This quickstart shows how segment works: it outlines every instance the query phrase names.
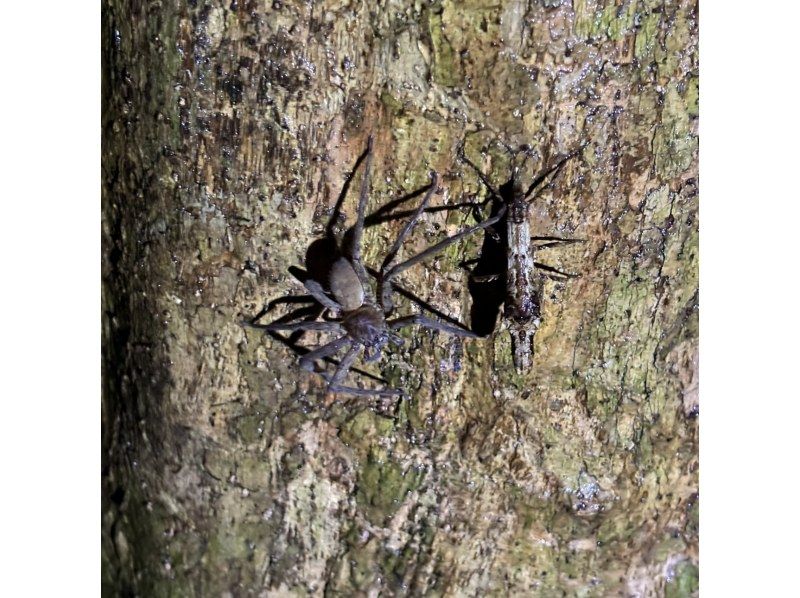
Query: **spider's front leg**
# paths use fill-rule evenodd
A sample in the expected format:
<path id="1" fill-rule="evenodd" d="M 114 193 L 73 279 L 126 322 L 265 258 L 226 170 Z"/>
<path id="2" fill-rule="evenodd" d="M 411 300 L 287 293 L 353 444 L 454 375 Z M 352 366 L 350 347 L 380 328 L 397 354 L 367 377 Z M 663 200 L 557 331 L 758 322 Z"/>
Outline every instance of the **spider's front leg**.
<path id="1" fill-rule="evenodd" d="M 305 370 L 313 373 L 315 369 L 315 362 L 335 354 L 352 342 L 347 334 L 343 336 L 301 356 L 299 363 L 300 367 Z"/>
<path id="2" fill-rule="evenodd" d="M 433 245 L 427 249 L 407 260 L 388 269 L 383 275 L 381 280 L 382 288 L 381 298 L 384 309 L 391 304 L 392 280 L 403 271 L 420 262 L 439 253 L 451 245 L 480 230 L 486 229 L 497 223 L 505 216 L 507 208 L 505 204 L 501 206 L 496 215 L 476 225 L 467 228 Z"/>
<path id="3" fill-rule="evenodd" d="M 352 232 L 352 239 L 350 251 L 350 260 L 363 288 L 367 290 L 369 283 L 368 274 L 363 264 L 361 254 L 361 248 L 366 210 L 368 200 L 372 159 L 373 138 L 370 134 L 368 141 L 368 146 L 363 178 L 359 196 L 359 202 L 357 210 L 357 220 Z"/>
<path id="4" fill-rule="evenodd" d="M 394 319 L 387 323 L 391 329 L 396 330 L 400 328 L 416 324 L 426 328 L 447 333 L 456 336 L 468 338 L 481 338 L 479 335 L 465 328 L 452 325 L 429 318 L 420 314 L 415 314 Z"/>
<path id="5" fill-rule="evenodd" d="M 393 309 L 393 303 L 391 298 L 392 288 L 391 278 L 387 274 L 387 270 L 397 254 L 403 242 L 411 231 L 430 201 L 439 184 L 439 175 L 435 171 L 431 173 L 432 181 L 429 189 L 420 204 L 401 230 L 394 242 L 387 253 L 381 266 L 378 276 L 378 294 L 384 314 L 389 314 Z"/>

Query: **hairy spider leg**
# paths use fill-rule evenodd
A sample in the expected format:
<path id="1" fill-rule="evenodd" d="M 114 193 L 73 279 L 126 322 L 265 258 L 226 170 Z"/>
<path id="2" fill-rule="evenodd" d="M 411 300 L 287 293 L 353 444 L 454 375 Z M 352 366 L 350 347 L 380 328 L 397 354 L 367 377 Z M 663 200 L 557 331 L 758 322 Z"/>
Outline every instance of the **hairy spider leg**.
<path id="1" fill-rule="evenodd" d="M 431 184 L 422 201 L 413 213 L 400 232 L 386 255 L 380 269 L 381 273 L 385 272 L 390 263 L 393 261 L 403 242 L 412 229 L 430 201 L 432 196 L 438 187 L 439 181 L 439 175 L 435 171 L 431 173 Z"/>
<path id="2" fill-rule="evenodd" d="M 315 368 L 315 361 L 320 360 L 335 354 L 344 347 L 352 343 L 348 335 L 344 335 L 320 347 L 301 356 L 299 362 L 300 367 L 307 371 L 313 372 Z"/>
<path id="3" fill-rule="evenodd" d="M 306 347 L 299 346 L 292 338 L 293 335 L 285 338 L 274 332 L 268 332 L 272 337 L 292 350 L 300 357 L 312 351 Z M 367 371 L 355 367 L 350 370 L 364 377 L 379 383 L 385 384 L 386 380 Z M 321 360 L 334 366 L 338 365 L 339 361 L 327 355 Z M 302 335 L 302 331 L 298 332 Z M 296 331 L 294 334 L 298 334 Z"/>
<path id="4" fill-rule="evenodd" d="M 361 348 L 359 344 L 354 342 L 337 367 L 333 375 L 322 373 L 323 377 L 329 382 L 327 388 L 329 392 L 344 393 L 359 396 L 374 396 L 389 397 L 402 395 L 403 391 L 399 389 L 372 389 L 347 386 L 341 384 L 352 367 Z"/>
<path id="5" fill-rule="evenodd" d="M 257 320 L 264 315 L 272 310 L 279 305 L 287 304 L 289 305 L 314 303 L 315 299 L 312 295 L 299 295 L 297 296 L 289 296 L 281 297 L 271 300 L 257 315 L 253 317 L 253 320 Z"/>
<path id="6" fill-rule="evenodd" d="M 387 397 L 401 396 L 405 393 L 400 389 L 371 389 L 337 385 L 333 386 L 328 385 L 328 390 L 331 392 L 347 394 L 358 396 L 370 397 L 372 396 Z"/>
<path id="7" fill-rule="evenodd" d="M 328 383 L 327 390 L 331 392 L 346 393 L 361 396 L 394 396 L 401 395 L 402 391 L 395 389 L 364 389 L 340 385 L 351 369 L 362 347 L 357 343 L 352 342 L 347 334 L 315 350 L 305 354 L 300 359 L 300 366 L 309 372 L 314 372 L 314 362 L 328 357 L 338 352 L 344 347 L 349 346 L 346 354 L 337 365 L 333 376 L 325 372 L 319 372 Z"/>
<path id="8" fill-rule="evenodd" d="M 408 299 L 413 303 L 417 304 L 421 309 L 434 315 L 443 321 L 448 322 L 457 326 L 461 325 L 459 321 L 441 311 L 417 295 L 395 282 L 392 282 L 392 291 Z M 378 271 L 368 267 L 369 274 L 378 281 L 381 275 Z M 403 339 L 394 334 L 394 338 L 390 336 L 390 341 L 397 345 L 403 344 Z"/>
<path id="9" fill-rule="evenodd" d="M 388 221 L 393 220 L 413 214 L 415 210 L 407 210 L 403 212 L 392 212 L 395 208 L 428 191 L 429 187 L 425 186 L 392 200 L 381 206 L 373 212 L 365 217 L 365 228 Z"/>
<path id="10" fill-rule="evenodd" d="M 361 283 L 365 293 L 369 293 L 370 289 L 368 275 L 362 261 L 361 252 L 361 247 L 364 225 L 365 216 L 368 199 L 372 158 L 373 137 L 371 134 L 368 139 L 368 144 L 365 168 L 360 192 L 357 213 L 357 219 L 353 231 L 352 244 L 350 249 L 351 253 L 350 259 L 354 269 Z"/>
<path id="11" fill-rule="evenodd" d="M 332 321 L 309 321 L 289 323 L 278 322 L 264 325 L 246 321 L 241 324 L 251 327 L 268 331 L 294 331 L 298 330 L 309 331 L 339 331 L 342 329 L 340 323 Z"/>
<path id="12" fill-rule="evenodd" d="M 420 314 L 407 315 L 387 322 L 388 326 L 393 330 L 412 325 L 417 325 L 439 331 L 445 332 L 457 336 L 469 338 L 480 338 L 480 335 L 464 328 L 455 326 L 429 318 Z"/>
<path id="13" fill-rule="evenodd" d="M 352 170 L 345 177 L 344 183 L 330 218 L 326 227 L 325 237 L 329 239 L 335 239 L 335 229 L 341 218 L 342 206 L 347 196 L 355 174 L 358 170 L 361 164 L 367 157 L 370 151 L 371 146 L 367 146 L 369 147 L 359 156 L 354 165 Z"/>
<path id="14" fill-rule="evenodd" d="M 350 347 L 336 369 L 328 384 L 329 389 L 340 386 L 342 382 L 353 365 L 362 347 L 356 343 L 351 343 Z"/>
<path id="15" fill-rule="evenodd" d="M 507 208 L 504 204 L 496 215 L 476 225 L 467 228 L 433 245 L 427 249 L 407 260 L 390 268 L 384 275 L 382 279 L 383 286 L 382 291 L 384 305 L 390 304 L 390 296 L 392 289 L 392 279 L 402 272 L 414 265 L 440 252 L 452 244 L 480 230 L 490 227 L 504 217 Z"/>
<path id="16" fill-rule="evenodd" d="M 317 301 L 325 307 L 331 310 L 342 313 L 343 309 L 342 306 L 337 302 L 326 294 L 322 286 L 316 281 L 312 279 L 308 279 L 303 283 L 305 287 L 313 297 Z"/>
<path id="17" fill-rule="evenodd" d="M 431 198 L 438 187 L 439 179 L 438 173 L 434 172 L 431 175 L 432 181 L 430 186 L 422 201 L 401 230 L 387 254 L 382 264 L 378 274 L 378 297 L 381 306 L 385 314 L 389 314 L 393 309 L 393 303 L 391 298 L 391 294 L 393 289 L 391 281 L 386 272 L 392 262 L 396 256 L 403 242 L 412 229 L 430 201 Z"/>

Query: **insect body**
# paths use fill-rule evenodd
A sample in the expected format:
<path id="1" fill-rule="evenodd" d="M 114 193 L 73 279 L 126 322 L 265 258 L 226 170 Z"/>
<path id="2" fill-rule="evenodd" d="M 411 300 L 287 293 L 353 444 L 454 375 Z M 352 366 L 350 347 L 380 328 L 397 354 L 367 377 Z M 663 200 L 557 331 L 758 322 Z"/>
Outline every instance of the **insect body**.
<path id="1" fill-rule="evenodd" d="M 487 202 L 492 202 L 492 214 L 500 216 L 498 223 L 485 236 L 483 248 L 470 280 L 470 290 L 473 297 L 473 330 L 480 334 L 489 334 L 494 328 L 497 312 L 503 303 L 512 341 L 514 367 L 519 371 L 527 370 L 530 366 L 533 349 L 533 338 L 541 322 L 542 273 L 563 279 L 572 276 L 535 260 L 535 242 L 545 241 L 544 247 L 580 241 L 575 239 L 563 239 L 555 237 L 531 237 L 529 210 L 535 193 L 546 179 L 558 172 L 565 162 L 578 154 L 574 151 L 535 177 L 527 190 L 520 185 L 517 168 L 513 167 L 511 179 L 497 190 L 479 168 L 464 155 L 462 146 L 460 158 L 473 169 L 490 192 Z M 505 258 L 505 272 L 497 272 L 497 263 Z"/>
<path id="2" fill-rule="evenodd" d="M 438 175 L 433 172 L 433 181 L 424 198 L 389 249 L 377 276 L 377 293 L 373 295 L 369 282 L 369 276 L 361 256 L 361 247 L 368 196 L 372 141 L 370 137 L 364 176 L 359 197 L 357 219 L 347 248 L 339 248 L 339 257 L 333 261 L 328 274 L 329 295 L 318 281 L 309 278 L 303 283 L 316 301 L 339 317 L 329 321 L 277 322 L 266 325 L 252 325 L 270 332 L 312 330 L 328 332 L 339 336 L 326 344 L 303 355 L 300 359 L 300 366 L 307 370 L 314 371 L 317 360 L 327 359 L 343 350 L 347 350 L 332 375 L 322 371 L 330 391 L 361 395 L 392 396 L 402 394 L 401 389 L 366 389 L 343 385 L 344 380 L 362 349 L 367 362 L 378 358 L 387 342 L 401 343 L 396 330 L 414 324 L 463 337 L 478 337 L 473 331 L 417 314 L 390 318 L 393 308 L 391 297 L 395 278 L 402 272 L 465 237 L 498 222 L 502 213 L 443 240 L 420 253 L 398 264 L 393 263 L 403 242 L 425 209 L 438 186 Z"/>

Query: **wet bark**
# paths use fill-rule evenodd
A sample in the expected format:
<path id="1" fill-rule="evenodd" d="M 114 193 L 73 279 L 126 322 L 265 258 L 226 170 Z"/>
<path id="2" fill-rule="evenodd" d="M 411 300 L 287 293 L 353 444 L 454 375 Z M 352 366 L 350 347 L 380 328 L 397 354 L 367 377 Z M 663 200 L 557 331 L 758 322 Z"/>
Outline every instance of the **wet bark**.
<path id="1" fill-rule="evenodd" d="M 103 586 L 105 595 L 175 596 L 320 595 L 690 595 L 697 591 L 698 387 L 697 3 L 691 1 L 383 2 L 110 2 L 103 7 Z M 462 340 L 423 331 L 406 333 L 406 344 L 365 369 L 410 393 L 393 414 L 362 399 L 326 395 L 322 379 L 297 369 L 295 352 L 267 335 L 240 325 L 276 298 L 304 293 L 287 268 L 302 265 L 308 244 L 322 235 L 341 190 L 370 133 L 376 135 L 370 210 L 427 184 L 431 168 L 443 175 L 439 205 L 486 196 L 474 173 L 457 160 L 457 145 L 467 137 L 466 151 L 498 186 L 509 179 L 512 160 L 496 141 L 531 147 L 525 174 L 585 143 L 586 147 L 536 199 L 531 210 L 532 234 L 580 237 L 588 242 L 540 251 L 535 258 L 581 275 L 567 282 L 547 281 L 531 369 L 515 372 L 507 325 L 500 320 L 487 340 Z M 402 285 L 455 318 L 469 323 L 471 300 L 462 261 L 479 257 L 481 234 L 402 275 Z M 408 255 L 475 221 L 469 209 L 427 214 L 402 251 Z M 402 220 L 369 227 L 364 238 L 366 263 L 378 267 Z M 353 184 L 342 207 L 352 223 L 357 199 Z M 323 337 L 306 333 L 300 344 L 316 347 Z M 266 322 L 293 308 L 283 305 L 271 312 Z M 417 309 L 411 302 L 398 303 L 403 314 Z M 377 382 L 355 375 L 350 380 L 368 386 Z"/>

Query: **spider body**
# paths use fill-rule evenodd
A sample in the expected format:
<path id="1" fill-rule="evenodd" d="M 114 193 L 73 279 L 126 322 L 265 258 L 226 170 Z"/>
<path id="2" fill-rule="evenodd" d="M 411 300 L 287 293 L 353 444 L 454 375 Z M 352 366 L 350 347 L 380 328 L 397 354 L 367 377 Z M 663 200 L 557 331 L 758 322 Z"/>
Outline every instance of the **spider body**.
<path id="1" fill-rule="evenodd" d="M 356 310 L 364 304 L 364 290 L 358 276 L 349 261 L 346 258 L 342 257 L 334 262 L 328 280 L 330 291 L 345 311 L 352 311 Z"/>
<path id="2" fill-rule="evenodd" d="M 362 305 L 362 306 L 343 315 L 342 324 L 344 328 L 354 341 L 368 348 L 379 347 L 387 342 L 389 335 L 389 330 L 386 319 L 381 311 L 372 305 Z"/>
<path id="3" fill-rule="evenodd" d="M 329 295 L 319 282 L 309 278 L 303 283 L 316 301 L 340 317 L 334 320 L 287 323 L 278 322 L 258 327 L 271 332 L 282 331 L 315 330 L 340 335 L 326 344 L 303 355 L 300 359 L 300 367 L 315 372 L 317 361 L 329 359 L 341 351 L 346 350 L 332 375 L 324 371 L 319 372 L 328 382 L 328 390 L 358 395 L 393 396 L 403 394 L 401 389 L 369 389 L 342 385 L 345 377 L 362 350 L 366 361 L 373 361 L 379 358 L 383 347 L 390 341 L 397 345 L 403 342 L 394 331 L 413 324 L 463 337 L 475 337 L 480 336 L 463 327 L 450 324 L 418 314 L 390 318 L 393 308 L 392 298 L 393 280 L 406 269 L 441 251 L 451 244 L 477 231 L 491 226 L 503 216 L 505 208 L 495 216 L 445 239 L 399 264 L 394 264 L 394 260 L 404 240 L 425 209 L 438 186 L 439 179 L 436 173 L 432 174 L 432 183 L 423 199 L 390 248 L 377 275 L 377 292 L 373 295 L 368 274 L 361 257 L 361 243 L 368 197 L 372 151 L 372 138 L 370 137 L 359 200 L 357 217 L 347 249 L 338 248 L 341 256 L 334 260 L 327 277 Z"/>

